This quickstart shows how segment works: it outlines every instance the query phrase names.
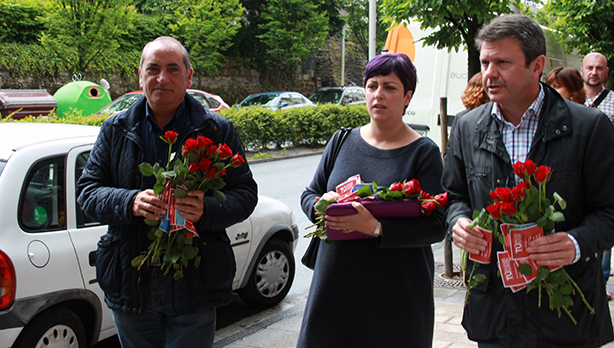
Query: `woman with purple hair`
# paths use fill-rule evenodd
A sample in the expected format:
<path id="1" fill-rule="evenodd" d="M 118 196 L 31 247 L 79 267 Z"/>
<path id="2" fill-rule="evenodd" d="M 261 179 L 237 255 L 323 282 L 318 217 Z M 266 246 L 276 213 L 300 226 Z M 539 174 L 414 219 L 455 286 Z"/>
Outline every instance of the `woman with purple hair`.
<path id="1" fill-rule="evenodd" d="M 297 348 L 336 347 L 432 347 L 434 320 L 433 280 L 434 274 L 434 261 L 431 244 L 441 241 L 445 234 L 443 210 L 439 208 L 429 217 L 407 218 L 375 218 L 361 203 L 353 202 L 358 214 L 341 216 L 326 216 L 326 225 L 332 228 L 360 232 L 372 238 L 320 243 Z M 334 188 L 350 177 L 359 173 L 363 182 L 375 182 L 382 187 L 416 178 L 424 191 L 434 195 L 443 192 L 440 182 L 443 167 L 439 148 L 431 139 L 421 136 L 403 121 L 403 116 L 415 90 L 417 77 L 415 67 L 405 54 L 385 54 L 374 57 L 367 65 L 364 76 L 370 123 L 350 131 L 335 160 L 332 156 L 331 146 L 327 146 L 311 183 L 301 195 L 302 209 L 311 220 L 315 221 L 314 203 L 319 199 L 336 200 L 340 198 Z"/>

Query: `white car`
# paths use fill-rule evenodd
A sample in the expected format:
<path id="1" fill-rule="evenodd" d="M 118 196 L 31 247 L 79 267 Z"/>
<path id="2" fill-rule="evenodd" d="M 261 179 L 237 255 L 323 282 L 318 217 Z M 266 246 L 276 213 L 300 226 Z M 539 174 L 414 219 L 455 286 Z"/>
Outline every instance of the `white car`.
<path id="1" fill-rule="evenodd" d="M 84 216 L 76 202 L 76 185 L 99 131 L 99 127 L 59 124 L 31 123 L 0 123 L 0 240 L 0 347 L 85 347 L 116 334 L 111 312 L 103 301 L 103 293 L 97 282 L 94 264 L 99 237 L 107 232 L 107 226 L 90 220 Z M 285 297 L 293 281 L 295 270 L 294 253 L 298 240 L 298 228 L 294 215 L 288 206 L 271 198 L 260 196 L 258 204 L 250 218 L 229 228 L 227 232 L 236 258 L 237 270 L 233 287 L 244 301 L 254 306 L 273 306 Z"/>

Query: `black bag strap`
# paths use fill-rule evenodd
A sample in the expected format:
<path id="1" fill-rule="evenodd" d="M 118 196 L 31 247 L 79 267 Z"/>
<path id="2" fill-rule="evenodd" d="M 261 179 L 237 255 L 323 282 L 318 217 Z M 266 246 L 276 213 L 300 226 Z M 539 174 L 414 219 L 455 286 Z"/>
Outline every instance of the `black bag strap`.
<path id="1" fill-rule="evenodd" d="M 597 99 L 591 104 L 591 107 L 597 108 L 606 97 L 610 91 L 609 89 L 605 88 L 604 89 Z"/>
<path id="2" fill-rule="evenodd" d="M 331 146 L 332 152 L 330 166 L 325 168 L 327 180 L 330 175 L 334 166 L 334 164 L 339 153 L 343 143 L 353 128 L 349 127 L 341 127 L 338 132 L 334 134 L 331 140 Z"/>

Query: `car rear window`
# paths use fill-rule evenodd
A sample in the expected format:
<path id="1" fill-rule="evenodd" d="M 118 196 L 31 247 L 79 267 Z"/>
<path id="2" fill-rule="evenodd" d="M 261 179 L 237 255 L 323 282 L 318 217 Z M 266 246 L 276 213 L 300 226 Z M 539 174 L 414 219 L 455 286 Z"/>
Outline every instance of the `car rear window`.
<path id="1" fill-rule="evenodd" d="M 20 197 L 19 206 L 19 223 L 22 229 L 29 232 L 39 232 L 63 229 L 66 224 L 65 216 L 66 210 L 65 193 L 65 156 L 58 156 L 35 163 L 30 169 Z"/>

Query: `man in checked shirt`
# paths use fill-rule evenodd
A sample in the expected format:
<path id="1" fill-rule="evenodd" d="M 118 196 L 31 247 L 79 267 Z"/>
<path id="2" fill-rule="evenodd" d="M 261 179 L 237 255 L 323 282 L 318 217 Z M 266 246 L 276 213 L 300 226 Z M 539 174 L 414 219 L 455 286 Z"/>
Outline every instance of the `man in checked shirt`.
<path id="1" fill-rule="evenodd" d="M 538 290 L 513 292 L 504 286 L 498 273 L 496 253 L 504 248 L 494 237 L 490 264 L 478 264 L 474 273 L 484 275 L 486 280 L 469 291 L 462 322 L 470 339 L 478 342 L 479 348 L 498 347 L 597 347 L 614 340 L 614 336 L 601 269 L 601 252 L 614 245 L 614 157 L 607 152 L 614 147 L 614 126 L 602 112 L 563 99 L 556 91 L 539 81 L 547 59 L 545 39 L 540 26 L 527 16 L 507 15 L 495 19 L 481 30 L 477 38 L 481 61 L 484 87 L 491 101 L 471 111 L 460 120 L 454 132 L 442 179 L 442 187 L 448 192 L 450 202 L 446 219 L 456 246 L 475 254 L 486 249 L 487 243 L 478 229 L 468 229 L 473 211 L 481 209 L 492 203 L 489 193 L 499 187 L 514 187 L 518 182 L 511 165 L 530 159 L 537 164 L 552 167 L 552 175 L 547 187 L 547 195 L 552 199 L 553 191 L 558 193 L 569 203 L 564 211 L 565 221 L 555 225 L 555 233 L 533 240 L 527 250 L 532 259 L 542 266 L 563 267 L 580 287 L 595 312 L 591 313 L 576 293 L 572 298 L 574 302 L 570 309 L 578 324 L 550 309 L 545 293 L 542 305 L 538 307 Z"/>

